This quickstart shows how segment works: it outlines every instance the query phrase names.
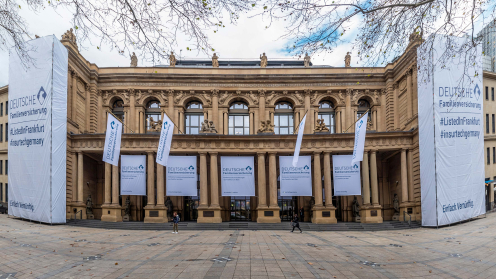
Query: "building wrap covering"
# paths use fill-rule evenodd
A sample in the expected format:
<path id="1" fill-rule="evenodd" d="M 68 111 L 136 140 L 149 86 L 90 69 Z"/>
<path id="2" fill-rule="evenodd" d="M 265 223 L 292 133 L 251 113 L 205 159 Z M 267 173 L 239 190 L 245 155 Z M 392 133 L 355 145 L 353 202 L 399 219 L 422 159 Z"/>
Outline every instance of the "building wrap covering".
<path id="1" fill-rule="evenodd" d="M 24 64 L 14 48 L 10 50 L 9 80 L 9 125 L 8 138 L 9 170 L 8 179 L 9 185 L 8 192 L 9 214 L 14 216 L 47 223 L 66 223 L 66 164 L 67 130 L 67 93 L 68 51 L 55 36 L 47 36 L 27 42 L 29 57 L 33 59 L 33 64 Z"/>
<path id="2" fill-rule="evenodd" d="M 485 213 L 484 154 L 483 113 L 483 95 L 481 59 L 482 55 L 480 46 L 470 50 L 464 48 L 465 38 L 437 36 L 432 43 L 430 38 L 417 49 L 419 70 L 418 87 L 420 168 L 422 221 L 422 226 L 438 226 L 445 225 L 468 219 Z M 446 58 L 442 58 L 448 46 L 460 51 L 457 55 Z"/>

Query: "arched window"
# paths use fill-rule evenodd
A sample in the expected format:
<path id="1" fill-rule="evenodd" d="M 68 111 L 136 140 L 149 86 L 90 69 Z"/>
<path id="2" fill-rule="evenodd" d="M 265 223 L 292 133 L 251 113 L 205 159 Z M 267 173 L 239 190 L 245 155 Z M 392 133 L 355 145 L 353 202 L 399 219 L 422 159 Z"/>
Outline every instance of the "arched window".
<path id="1" fill-rule="evenodd" d="M 294 124 L 293 117 L 294 117 L 292 105 L 288 102 L 280 102 L 275 105 L 274 122 L 274 130 L 275 134 L 283 134 L 281 135 L 293 134 L 294 130 Z"/>
<path id="2" fill-rule="evenodd" d="M 364 99 L 360 99 L 358 102 L 357 116 L 357 120 L 358 119 L 370 109 L 370 104 L 368 101 Z M 371 111 L 369 111 L 368 116 L 368 122 L 371 118 Z"/>
<path id="3" fill-rule="evenodd" d="M 319 103 L 319 107 L 318 116 L 319 119 L 323 119 L 326 127 L 328 128 L 331 133 L 335 133 L 335 114 L 334 105 L 331 101 L 324 100 Z"/>
<path id="4" fill-rule="evenodd" d="M 185 133 L 188 134 L 199 134 L 201 127 L 202 123 L 204 120 L 203 108 L 202 103 L 201 103 L 197 101 L 193 101 L 189 103 L 188 103 L 186 107 L 185 114 Z"/>
<path id="5" fill-rule="evenodd" d="M 115 101 L 112 106 L 112 112 L 117 118 L 123 122 L 124 122 L 124 104 L 122 100 L 119 99 Z"/>
<path id="6" fill-rule="evenodd" d="M 245 103 L 241 102 L 235 102 L 230 105 L 229 111 L 229 135 L 249 135 L 249 114 L 248 107 Z"/>
<path id="7" fill-rule="evenodd" d="M 162 120 L 162 119 L 159 101 L 155 100 L 152 100 L 147 103 L 145 110 L 146 128 L 146 132 L 149 133 L 158 132 L 155 128 L 157 124 L 160 120 L 160 125 Z"/>

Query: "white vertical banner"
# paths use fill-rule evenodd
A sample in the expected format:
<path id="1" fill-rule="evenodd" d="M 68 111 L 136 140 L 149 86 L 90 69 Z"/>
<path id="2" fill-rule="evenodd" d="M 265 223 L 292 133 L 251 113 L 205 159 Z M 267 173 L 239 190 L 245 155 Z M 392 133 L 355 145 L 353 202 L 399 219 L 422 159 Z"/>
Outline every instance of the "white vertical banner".
<path id="1" fill-rule="evenodd" d="M 360 118 L 360 120 L 355 123 L 355 133 L 354 148 L 352 158 L 350 165 L 351 166 L 355 165 L 356 162 L 359 162 L 363 160 L 364 147 L 368 116 L 368 112 Z"/>
<path id="2" fill-rule="evenodd" d="M 293 157 L 292 165 L 293 167 L 297 167 L 299 156 L 301 145 L 302 139 L 304 132 L 305 123 L 306 119 L 306 113 L 299 125 L 298 130 L 297 140 Z"/>
<path id="3" fill-rule="evenodd" d="M 109 112 L 108 117 L 106 133 L 104 149 L 103 157 L 103 161 L 113 165 L 118 166 L 120 151 L 122 130 L 122 123 L 111 114 Z"/>
<path id="4" fill-rule="evenodd" d="M 164 166 L 167 166 L 169 155 L 171 148 L 171 144 L 173 133 L 174 128 L 174 124 L 166 114 L 164 114 L 164 117 L 161 132 L 157 151 L 156 162 L 157 163 Z"/>
<path id="5" fill-rule="evenodd" d="M 197 196 L 197 185 L 198 181 L 197 176 L 197 156 L 170 156 L 168 160 L 168 164 L 166 168 L 166 196 Z"/>
<path id="6" fill-rule="evenodd" d="M 340 196 L 361 195 L 360 163 L 356 162 L 355 164 L 351 165 L 353 155 L 332 155 L 333 165 L 333 170 L 334 192 L 334 196 Z"/>
<path id="7" fill-rule="evenodd" d="M 121 169 L 120 178 L 121 176 L 120 193 L 122 195 L 137 195 L 146 196 L 146 155 L 121 155 Z"/>
<path id="8" fill-rule="evenodd" d="M 239 156 L 221 156 L 221 174 L 222 196 L 255 196 L 255 187 L 254 164 L 254 157 L 250 156 L 243 157 Z"/>
<path id="9" fill-rule="evenodd" d="M 292 166 L 292 156 L 279 156 L 280 184 L 280 196 L 312 196 L 312 186 L 311 163 L 311 156 L 301 156 L 296 167 Z"/>
<path id="10" fill-rule="evenodd" d="M 8 177 L 8 213 L 14 216 L 46 223 L 66 223 L 66 178 L 67 168 L 66 161 L 67 139 L 67 91 L 68 51 L 55 36 L 47 36 L 26 42 L 27 56 L 31 58 L 34 65 L 25 65 L 15 49 L 10 50 L 8 102 L 8 119 L 9 129 L 5 132 L 8 137 L 9 172 Z"/>
<path id="11" fill-rule="evenodd" d="M 482 47 L 479 45 L 473 49 L 471 41 L 464 37 L 438 36 L 433 39 L 426 40 L 417 50 L 419 68 L 423 70 L 418 79 L 419 96 L 418 100 L 419 112 L 419 138 L 422 226 L 440 226 L 466 220 L 486 213 L 485 192 L 483 111 L 484 89 L 482 79 Z M 457 51 L 457 56 L 444 57 L 447 47 Z"/>

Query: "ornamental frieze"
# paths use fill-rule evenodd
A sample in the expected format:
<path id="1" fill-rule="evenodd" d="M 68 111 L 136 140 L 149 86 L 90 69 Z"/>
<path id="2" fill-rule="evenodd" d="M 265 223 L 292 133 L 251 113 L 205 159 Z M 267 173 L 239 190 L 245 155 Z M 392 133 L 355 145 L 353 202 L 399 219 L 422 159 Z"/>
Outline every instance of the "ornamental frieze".
<path id="1" fill-rule="evenodd" d="M 302 87 L 306 88 L 317 87 L 330 87 L 353 86 L 357 86 L 357 83 L 275 83 L 271 84 L 247 83 L 143 83 L 123 82 L 121 83 L 102 83 L 98 85 L 101 87 L 118 87 L 122 86 L 131 87 L 151 87 L 149 86 L 158 87 L 208 87 L 223 88 L 227 87 L 232 88 L 258 88 L 289 87 Z M 364 82 L 359 84 L 362 86 L 385 86 L 386 82 Z"/>

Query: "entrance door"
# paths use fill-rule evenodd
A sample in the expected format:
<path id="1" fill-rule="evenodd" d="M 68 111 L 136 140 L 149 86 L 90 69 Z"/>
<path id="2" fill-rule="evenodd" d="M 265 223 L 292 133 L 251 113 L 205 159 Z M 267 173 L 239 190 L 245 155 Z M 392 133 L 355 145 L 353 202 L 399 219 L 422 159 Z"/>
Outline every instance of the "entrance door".
<path id="1" fill-rule="evenodd" d="M 280 215 L 281 221 L 291 221 L 294 215 L 294 214 L 298 214 L 297 206 L 296 201 L 296 197 L 280 197 L 278 201 L 278 205 L 280 208 Z"/>
<path id="2" fill-rule="evenodd" d="M 231 197 L 230 215 L 230 220 L 233 221 L 251 221 L 250 201 L 250 197 Z"/>
<path id="3" fill-rule="evenodd" d="M 185 201 L 184 216 L 184 221 L 196 221 L 198 218 L 198 211 L 199 201 L 198 197 L 186 197 L 184 201 Z"/>

